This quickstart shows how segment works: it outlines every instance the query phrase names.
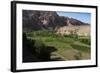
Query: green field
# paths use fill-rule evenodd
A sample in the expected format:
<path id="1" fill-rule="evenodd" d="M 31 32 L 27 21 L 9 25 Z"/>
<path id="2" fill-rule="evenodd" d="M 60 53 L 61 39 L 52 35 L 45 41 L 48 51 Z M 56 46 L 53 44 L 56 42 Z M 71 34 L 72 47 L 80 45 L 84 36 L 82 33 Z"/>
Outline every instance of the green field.
<path id="1" fill-rule="evenodd" d="M 26 33 L 27 37 L 27 39 L 32 40 L 38 41 L 37 44 L 37 46 L 41 44 L 42 42 L 42 45 L 46 46 L 50 46 L 55 48 L 57 49 L 56 51 L 51 53 L 51 55 L 52 57 L 52 54 L 56 54 L 57 55 L 61 57 L 59 58 L 62 58 L 64 60 L 81 60 L 90 59 L 91 55 L 89 54 L 91 54 L 90 41 L 90 37 L 82 37 L 82 38 L 79 36 L 75 34 L 73 35 L 64 35 L 56 34 L 55 32 L 51 31 L 47 31 L 43 30 L 45 31 L 34 31 Z"/>

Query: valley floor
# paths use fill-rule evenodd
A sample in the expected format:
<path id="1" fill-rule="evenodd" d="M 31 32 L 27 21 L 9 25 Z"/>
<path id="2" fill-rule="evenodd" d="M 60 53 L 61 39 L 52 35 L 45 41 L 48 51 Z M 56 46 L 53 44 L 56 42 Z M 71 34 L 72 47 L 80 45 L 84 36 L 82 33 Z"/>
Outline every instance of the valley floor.
<path id="1" fill-rule="evenodd" d="M 37 43 L 37 47 L 39 44 L 40 47 L 38 47 L 39 48 L 40 48 L 43 47 L 44 46 L 41 46 L 40 45 L 40 43 L 42 43 L 46 46 L 52 47 L 50 48 L 48 48 L 48 50 L 52 48 L 53 49 L 53 48 L 57 50 L 50 52 L 50 60 L 53 61 L 62 61 L 67 60 L 65 61 L 70 60 L 86 60 L 91 58 L 91 52 L 90 41 L 90 37 L 82 37 L 82 38 L 79 36 L 77 36 L 77 37 L 73 35 L 69 36 L 71 35 L 65 36 L 57 35 L 52 33 L 48 33 L 47 35 L 47 33 L 37 32 L 30 32 L 32 33 L 27 33 L 27 39 L 31 40 L 40 41 Z M 42 51 L 39 52 L 42 52 L 45 51 L 44 53 L 46 53 L 46 51 L 45 49 L 44 51 L 43 48 L 42 49 Z M 43 59 L 45 59 L 44 57 Z"/>

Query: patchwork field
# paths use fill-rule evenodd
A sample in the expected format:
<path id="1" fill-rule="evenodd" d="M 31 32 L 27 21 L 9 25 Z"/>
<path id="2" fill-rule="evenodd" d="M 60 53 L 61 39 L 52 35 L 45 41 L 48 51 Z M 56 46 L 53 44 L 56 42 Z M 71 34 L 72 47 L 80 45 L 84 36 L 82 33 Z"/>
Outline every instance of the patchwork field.
<path id="1" fill-rule="evenodd" d="M 27 39 L 33 41 L 34 41 L 36 42 L 32 45 L 38 48 L 39 49 L 41 49 L 41 51 L 38 50 L 38 52 L 42 52 L 45 51 L 44 54 L 45 52 L 46 54 L 46 49 L 43 48 L 50 46 L 48 47 L 52 47 L 47 49 L 55 48 L 56 50 L 51 52 L 50 55 L 50 59 L 53 60 L 59 60 L 57 61 L 61 60 L 59 61 L 64 60 L 83 60 L 90 59 L 91 57 L 91 49 L 90 45 L 91 45 L 90 41 L 90 37 L 88 36 L 81 36 L 81 37 L 77 35 L 73 34 L 69 35 L 64 35 L 56 34 L 55 32 L 51 31 L 31 31 L 33 32 L 26 33 Z"/>

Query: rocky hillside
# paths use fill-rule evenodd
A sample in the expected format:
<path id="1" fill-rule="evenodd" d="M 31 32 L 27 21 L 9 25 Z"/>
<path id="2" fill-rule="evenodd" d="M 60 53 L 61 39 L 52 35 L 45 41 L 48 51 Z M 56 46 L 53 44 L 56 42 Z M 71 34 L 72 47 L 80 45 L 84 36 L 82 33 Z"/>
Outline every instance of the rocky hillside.
<path id="1" fill-rule="evenodd" d="M 87 23 L 82 22 L 73 18 L 66 17 L 62 16 L 60 16 L 55 12 L 51 11 L 53 12 L 49 11 L 39 11 L 27 10 L 23 10 L 23 31 L 26 32 L 34 30 L 40 30 L 44 29 L 51 30 L 57 30 L 61 27 L 68 26 L 74 26 L 87 25 Z"/>

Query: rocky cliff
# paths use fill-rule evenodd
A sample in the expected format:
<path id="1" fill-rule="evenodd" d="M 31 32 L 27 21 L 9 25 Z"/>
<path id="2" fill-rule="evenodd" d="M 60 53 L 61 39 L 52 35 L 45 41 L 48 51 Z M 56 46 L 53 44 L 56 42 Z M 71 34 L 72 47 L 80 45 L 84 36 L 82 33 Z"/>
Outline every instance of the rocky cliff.
<path id="1" fill-rule="evenodd" d="M 51 30 L 59 29 L 60 27 L 69 26 L 74 26 L 87 25 L 87 23 L 82 22 L 76 19 L 62 16 L 59 16 L 56 12 L 52 11 L 39 11 L 27 10 L 23 10 L 23 31 L 29 31 L 36 30 L 40 30 L 44 29 Z"/>

